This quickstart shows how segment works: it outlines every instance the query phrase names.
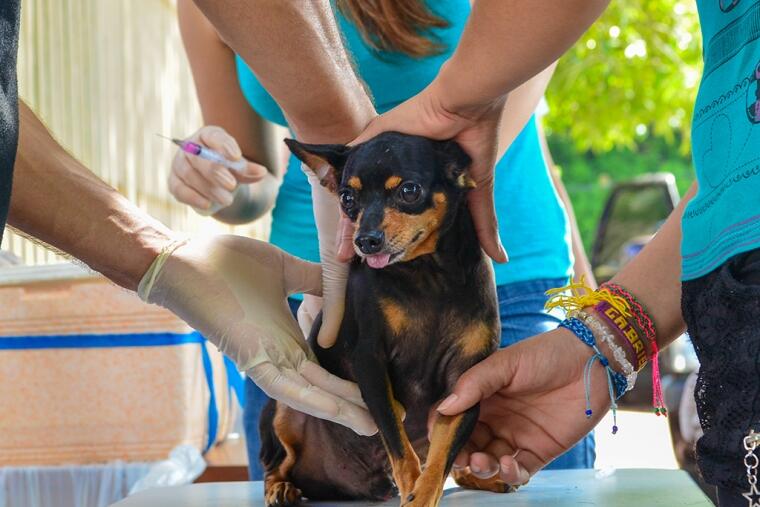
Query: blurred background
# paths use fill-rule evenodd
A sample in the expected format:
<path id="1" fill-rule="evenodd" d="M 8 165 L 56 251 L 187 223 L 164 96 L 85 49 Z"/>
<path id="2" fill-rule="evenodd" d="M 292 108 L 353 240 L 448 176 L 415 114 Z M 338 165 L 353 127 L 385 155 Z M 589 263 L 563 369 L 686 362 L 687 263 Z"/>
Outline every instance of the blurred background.
<path id="1" fill-rule="evenodd" d="M 586 250 L 599 282 L 606 280 L 642 248 L 694 179 L 688 138 L 693 104 L 701 70 L 701 41 L 694 2 L 679 0 L 631 0 L 612 3 L 606 14 L 561 61 L 547 93 L 549 112 L 543 121 L 553 159 L 571 197 Z M 175 230 L 193 234 L 231 232 L 264 239 L 270 223 L 266 218 L 248 226 L 232 227 L 201 216 L 171 198 L 166 183 L 175 147 L 155 134 L 186 137 L 202 125 L 189 68 L 180 39 L 174 0 L 24 0 L 19 59 L 19 93 L 73 155 L 123 194 Z M 651 409 L 646 386 L 638 387 L 639 398 L 629 395 L 617 437 L 608 436 L 610 421 L 604 420 L 598 432 L 598 468 L 616 467 L 687 468 L 696 478 L 691 451 L 695 437 L 693 412 L 682 417 L 677 408 L 687 403 L 691 392 L 683 387 L 698 365 L 685 336 L 662 361 L 670 413 L 668 420 L 644 413 Z M 0 246 L 9 262 L 27 266 L 55 265 L 66 260 L 10 231 Z M 209 457 L 205 480 L 245 479 L 245 456 L 240 448 L 227 449 Z M 0 484 L 16 480 L 17 493 L 40 477 L 28 474 L 30 462 L 6 463 L 0 451 Z M 200 389 L 210 374 L 202 370 L 200 353 L 179 359 L 196 379 L 176 390 Z M 123 496 L 150 467 L 118 472 L 122 478 L 113 483 L 114 497 Z M 218 441 L 236 433 L 233 402 L 217 407 L 225 420 L 214 432 Z M 204 419 L 210 395 L 204 391 L 196 402 Z M 15 275 L 5 286 L 17 287 L 22 279 Z M 198 447 L 196 433 L 184 440 Z M 210 434 L 210 421 L 205 427 L 204 443 Z M 8 465 L 18 466 L 10 476 Z M 217 392 L 216 403 L 226 394 Z"/>

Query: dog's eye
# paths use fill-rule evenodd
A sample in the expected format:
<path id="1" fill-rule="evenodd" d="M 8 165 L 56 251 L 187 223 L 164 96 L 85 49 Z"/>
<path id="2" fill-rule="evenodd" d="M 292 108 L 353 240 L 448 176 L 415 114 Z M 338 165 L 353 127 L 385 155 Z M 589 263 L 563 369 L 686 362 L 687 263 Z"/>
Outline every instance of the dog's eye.
<path id="1" fill-rule="evenodd" d="M 339 196 L 340 202 L 342 207 L 347 211 L 351 210 L 355 205 L 355 197 L 353 191 L 345 189 L 340 192 Z"/>
<path id="2" fill-rule="evenodd" d="M 422 191 L 420 185 L 410 182 L 406 182 L 400 186 L 399 191 L 399 196 L 402 201 L 409 204 L 416 202 L 420 198 Z"/>

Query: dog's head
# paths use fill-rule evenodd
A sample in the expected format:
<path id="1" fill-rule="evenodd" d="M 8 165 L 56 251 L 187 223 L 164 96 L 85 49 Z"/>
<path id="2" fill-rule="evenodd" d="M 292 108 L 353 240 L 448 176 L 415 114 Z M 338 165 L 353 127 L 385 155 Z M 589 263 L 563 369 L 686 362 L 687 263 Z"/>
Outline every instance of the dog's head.
<path id="1" fill-rule="evenodd" d="M 357 225 L 354 235 L 354 248 L 370 267 L 379 269 L 394 263 L 408 261 L 435 251 L 440 236 L 452 222 L 466 193 L 474 184 L 467 172 L 471 159 L 455 141 L 435 141 L 423 137 L 387 132 L 357 146 L 304 144 L 289 139 L 285 141 L 291 151 L 315 173 L 322 185 L 338 195 L 343 212 Z"/>

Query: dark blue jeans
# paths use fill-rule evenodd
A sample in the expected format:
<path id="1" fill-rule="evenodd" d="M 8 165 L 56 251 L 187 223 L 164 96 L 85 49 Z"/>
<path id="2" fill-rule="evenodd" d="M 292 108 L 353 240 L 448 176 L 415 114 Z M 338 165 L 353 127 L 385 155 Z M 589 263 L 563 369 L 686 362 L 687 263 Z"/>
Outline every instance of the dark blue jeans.
<path id="1" fill-rule="evenodd" d="M 547 299 L 545 292 L 550 289 L 567 285 L 567 279 L 545 279 L 501 285 L 497 287 L 500 315 L 502 328 L 501 347 L 506 347 L 532 336 L 555 329 L 564 317 L 555 313 L 550 314 L 543 309 Z M 577 444 L 548 465 L 545 469 L 570 469 L 593 468 L 596 456 L 594 435 L 592 431 Z"/>
<path id="2" fill-rule="evenodd" d="M 545 292 L 549 289 L 566 285 L 566 279 L 548 279 L 502 285 L 497 288 L 502 329 L 501 346 L 504 347 L 543 332 L 555 329 L 560 321 L 560 317 L 543 311 L 546 300 Z M 259 450 L 260 446 L 258 423 L 261 411 L 268 398 L 248 377 L 246 383 L 246 401 L 243 419 L 249 460 L 249 475 L 251 480 L 263 480 L 263 471 L 259 461 Z M 546 469 L 592 468 L 595 460 L 595 444 L 592 432 L 575 446 L 549 464 Z M 294 314 L 301 302 L 289 298 L 289 303 Z"/>

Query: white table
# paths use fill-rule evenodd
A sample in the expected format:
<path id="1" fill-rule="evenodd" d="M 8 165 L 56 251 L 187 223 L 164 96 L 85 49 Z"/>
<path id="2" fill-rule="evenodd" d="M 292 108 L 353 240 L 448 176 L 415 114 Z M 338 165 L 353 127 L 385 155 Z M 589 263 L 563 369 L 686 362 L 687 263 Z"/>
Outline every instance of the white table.
<path id="1" fill-rule="evenodd" d="M 529 485 L 512 494 L 503 495 L 458 489 L 453 483 L 448 483 L 441 505 L 451 507 L 480 507 L 489 506 L 538 507 L 592 506 L 607 507 L 709 507 L 713 505 L 686 473 L 678 470 L 625 469 L 605 472 L 588 470 L 546 471 L 535 476 Z M 116 503 L 112 507 L 263 507 L 263 484 L 259 482 L 243 483 L 210 483 L 158 489 L 143 492 Z M 335 502 L 316 502 L 306 504 L 316 506 L 399 506 L 397 498 L 385 503 L 378 504 Z"/>

